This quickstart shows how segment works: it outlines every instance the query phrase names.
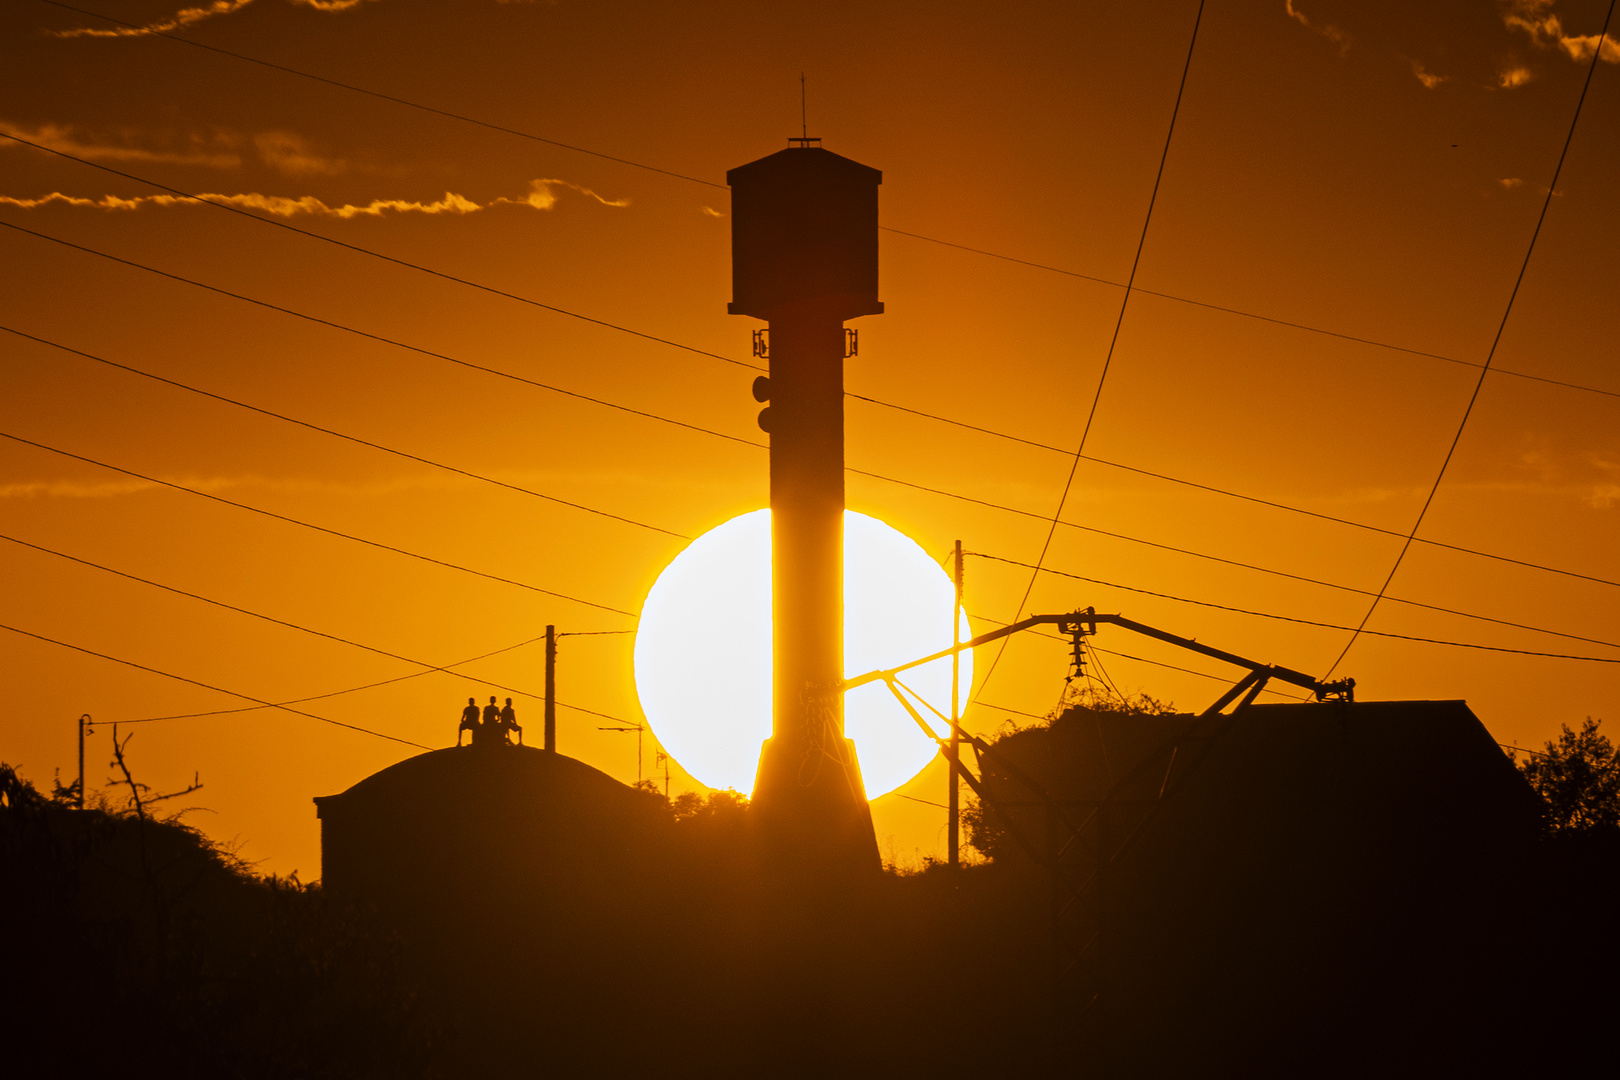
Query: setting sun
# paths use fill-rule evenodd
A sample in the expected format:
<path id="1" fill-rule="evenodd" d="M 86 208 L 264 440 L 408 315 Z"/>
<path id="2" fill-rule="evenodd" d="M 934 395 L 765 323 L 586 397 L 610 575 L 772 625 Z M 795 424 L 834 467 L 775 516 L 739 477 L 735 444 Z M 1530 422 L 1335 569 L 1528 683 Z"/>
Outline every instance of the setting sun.
<path id="1" fill-rule="evenodd" d="M 660 743 L 689 773 L 710 787 L 752 790 L 762 742 L 771 735 L 772 701 L 770 511 L 760 510 L 734 518 L 703 535 L 667 566 L 652 589 L 644 606 L 635 646 L 635 681 L 643 709 Z M 911 660 L 951 645 L 952 586 L 948 575 L 913 540 L 874 517 L 845 511 L 845 675 L 853 675 Z M 881 684 L 862 687 L 846 695 L 846 734 L 855 741 L 868 796 L 875 798 L 904 784 L 928 763 L 936 749 Z M 948 658 L 909 672 L 905 683 L 942 712 L 949 706 L 951 672 Z M 971 653 L 965 653 L 962 665 L 960 699 L 965 704 L 972 677 Z M 965 613 L 960 616 L 964 638 L 971 636 Z M 946 734 L 945 726 L 935 720 L 937 733 Z"/>

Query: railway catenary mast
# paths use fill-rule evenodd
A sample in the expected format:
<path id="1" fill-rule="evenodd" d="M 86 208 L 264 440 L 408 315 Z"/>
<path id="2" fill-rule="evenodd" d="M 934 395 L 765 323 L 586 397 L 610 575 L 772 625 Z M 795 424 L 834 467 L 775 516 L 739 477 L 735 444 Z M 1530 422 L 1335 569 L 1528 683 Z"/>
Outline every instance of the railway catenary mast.
<path id="1" fill-rule="evenodd" d="M 752 801 L 775 854 L 807 868 L 834 865 L 877 869 L 880 860 L 853 744 L 843 733 L 843 552 L 844 476 L 843 361 L 855 352 L 855 333 L 843 327 L 846 320 L 884 311 L 877 297 L 878 188 L 882 172 L 825 150 L 818 139 L 796 137 L 789 148 L 727 172 L 732 192 L 733 299 L 728 312 L 766 320 L 769 330 L 755 333 L 755 353 L 768 359 L 769 375 L 755 380 L 754 397 L 767 405 L 758 422 L 769 435 L 773 560 L 773 733 L 762 750 Z"/>

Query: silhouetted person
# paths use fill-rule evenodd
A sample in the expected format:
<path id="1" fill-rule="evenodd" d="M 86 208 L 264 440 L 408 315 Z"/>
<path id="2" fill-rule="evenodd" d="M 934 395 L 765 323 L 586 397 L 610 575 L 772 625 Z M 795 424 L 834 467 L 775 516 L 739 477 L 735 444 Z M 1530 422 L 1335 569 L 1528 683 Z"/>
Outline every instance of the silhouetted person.
<path id="1" fill-rule="evenodd" d="M 469 697 L 467 706 L 462 711 L 460 724 L 458 729 L 457 746 L 461 745 L 462 733 L 472 731 L 474 740 L 476 742 L 479 728 L 480 712 L 474 698 Z"/>
<path id="2" fill-rule="evenodd" d="M 487 705 L 483 708 L 482 717 L 483 728 L 487 733 L 489 741 L 492 745 L 497 745 L 505 741 L 499 728 L 500 718 L 496 696 L 491 696 Z"/>
<path id="3" fill-rule="evenodd" d="M 504 743 L 507 732 L 516 732 L 518 739 L 518 744 L 522 745 L 521 738 L 522 727 L 516 722 L 512 699 L 508 697 L 504 706 L 499 715 L 500 724 Z"/>

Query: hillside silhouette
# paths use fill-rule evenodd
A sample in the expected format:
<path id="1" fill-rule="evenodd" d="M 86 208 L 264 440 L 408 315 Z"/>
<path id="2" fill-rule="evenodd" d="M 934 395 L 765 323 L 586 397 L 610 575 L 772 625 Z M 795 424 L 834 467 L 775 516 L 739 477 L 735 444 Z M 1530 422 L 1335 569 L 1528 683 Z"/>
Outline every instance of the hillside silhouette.
<path id="1" fill-rule="evenodd" d="M 8 1021 L 9 1060 L 130 1076 L 479 1076 L 609 1074 L 1267 1076 L 1570 1073 L 1607 1059 L 1616 945 L 1598 929 L 1617 892 L 1617 830 L 1585 830 L 1578 845 L 1545 830 L 1537 796 L 1460 702 L 1257 707 L 1220 719 L 1094 701 L 987 742 L 972 839 L 991 859 L 980 866 L 830 877 L 764 859 L 750 805 L 734 792 L 676 798 L 608 781 L 584 765 L 524 747 L 431 751 L 322 801 L 323 826 L 342 799 L 366 789 L 416 801 L 419 822 L 393 818 L 400 869 L 316 886 L 259 875 L 186 824 L 111 805 L 81 811 L 0 770 L 7 954 L 28 978 Z M 469 855 L 464 879 L 434 880 L 435 852 L 406 842 L 436 827 Z M 501 794 L 501 771 L 545 789 L 530 820 Z M 491 800 L 457 807 L 439 798 L 459 783 Z"/>

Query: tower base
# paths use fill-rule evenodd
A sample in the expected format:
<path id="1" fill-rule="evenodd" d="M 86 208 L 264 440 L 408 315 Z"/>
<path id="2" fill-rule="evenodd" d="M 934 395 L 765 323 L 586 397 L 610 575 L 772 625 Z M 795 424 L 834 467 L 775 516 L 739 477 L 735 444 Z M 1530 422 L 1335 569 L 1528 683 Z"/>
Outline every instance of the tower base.
<path id="1" fill-rule="evenodd" d="M 764 742 L 751 805 L 772 870 L 789 875 L 876 875 L 882 868 L 871 815 L 852 740 L 835 736 L 818 745 L 807 740 L 791 740 L 778 736 Z"/>

